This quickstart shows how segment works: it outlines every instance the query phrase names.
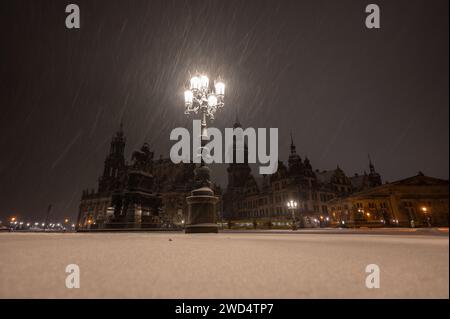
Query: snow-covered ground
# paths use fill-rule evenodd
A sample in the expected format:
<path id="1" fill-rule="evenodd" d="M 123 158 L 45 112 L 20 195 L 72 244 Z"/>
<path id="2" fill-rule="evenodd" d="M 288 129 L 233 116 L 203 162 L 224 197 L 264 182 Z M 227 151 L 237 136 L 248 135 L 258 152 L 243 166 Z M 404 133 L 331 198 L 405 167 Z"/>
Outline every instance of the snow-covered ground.
<path id="1" fill-rule="evenodd" d="M 449 245 L 448 236 L 340 234 L 329 233 L 285 234 L 263 232 L 257 233 L 184 234 L 180 233 L 86 233 L 50 234 L 28 233 L 0 233 L 0 298 L 107 298 L 332 298 L 413 298 L 449 298 Z M 66 274 L 65 269 L 68 264 L 77 264 L 80 268 L 80 289 L 68 289 L 65 285 Z M 367 274 L 364 270 L 368 264 L 378 264 L 381 272 L 379 289 L 368 289 L 365 284 Z"/>

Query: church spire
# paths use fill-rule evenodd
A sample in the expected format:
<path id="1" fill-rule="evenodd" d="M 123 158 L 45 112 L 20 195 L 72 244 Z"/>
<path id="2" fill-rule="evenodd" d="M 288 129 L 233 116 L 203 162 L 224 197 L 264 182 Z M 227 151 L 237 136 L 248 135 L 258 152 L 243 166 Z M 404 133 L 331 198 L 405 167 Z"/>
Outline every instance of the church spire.
<path id="1" fill-rule="evenodd" d="M 120 122 L 118 131 L 116 133 L 116 138 L 122 138 L 124 136 L 123 125 L 123 121 L 121 120 Z"/>
<path id="2" fill-rule="evenodd" d="M 375 171 L 375 168 L 373 164 L 371 159 L 370 154 L 368 154 L 369 166 L 370 171 L 369 172 L 369 183 L 370 187 L 373 187 L 381 185 L 382 183 L 381 175 Z"/>
<path id="3" fill-rule="evenodd" d="M 371 174 L 375 173 L 375 169 L 373 164 L 371 160 L 370 154 L 368 154 L 369 164 L 370 173 L 373 173 Z"/>
<path id="4" fill-rule="evenodd" d="M 290 132 L 291 143 L 290 150 L 291 148 L 291 153 L 292 155 L 296 154 L 296 147 L 294 143 L 293 138 L 292 129 Z"/>
<path id="5" fill-rule="evenodd" d="M 125 164 L 124 152 L 125 146 L 125 139 L 123 131 L 123 125 L 121 121 L 119 129 L 113 137 L 111 141 L 109 154 L 105 160 L 103 174 L 99 181 L 99 192 L 103 192 L 110 191 L 114 190 L 117 186 L 119 182 L 120 173 L 124 170 Z"/>

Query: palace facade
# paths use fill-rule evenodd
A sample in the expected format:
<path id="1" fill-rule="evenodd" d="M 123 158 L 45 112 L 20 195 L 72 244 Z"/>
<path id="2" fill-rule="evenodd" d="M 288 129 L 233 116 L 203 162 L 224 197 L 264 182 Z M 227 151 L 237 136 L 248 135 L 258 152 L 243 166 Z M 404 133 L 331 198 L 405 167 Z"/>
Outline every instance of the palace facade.
<path id="1" fill-rule="evenodd" d="M 289 227 L 294 217 L 303 221 L 305 227 L 316 227 L 331 224 L 328 201 L 338 197 L 344 197 L 353 193 L 382 185 L 381 175 L 376 172 L 373 163 L 369 160 L 369 173 L 357 174 L 351 177 L 347 176 L 342 169 L 338 166 L 333 170 L 324 171 L 314 170 L 310 161 L 306 156 L 303 160 L 298 153 L 291 134 L 290 153 L 287 165 L 279 161 L 277 172 L 269 176 L 254 177 L 247 160 L 247 148 L 244 144 L 244 163 L 231 163 L 228 168 L 228 184 L 223 196 L 223 220 L 228 222 L 229 226 L 252 228 Z M 297 201 L 299 208 L 294 211 L 288 211 L 287 202 L 291 200 Z M 242 127 L 237 119 L 234 128 Z M 233 152 L 237 152 L 235 144 Z"/>

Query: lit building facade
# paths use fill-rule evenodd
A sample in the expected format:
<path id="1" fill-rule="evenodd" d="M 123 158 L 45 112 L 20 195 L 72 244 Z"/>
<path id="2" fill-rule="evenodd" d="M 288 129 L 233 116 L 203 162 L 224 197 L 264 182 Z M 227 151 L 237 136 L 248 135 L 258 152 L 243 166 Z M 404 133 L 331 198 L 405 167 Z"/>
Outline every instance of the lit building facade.
<path id="1" fill-rule="evenodd" d="M 448 226 L 449 207 L 448 206 L 448 181 L 440 179 L 429 177 L 419 172 L 418 175 L 355 193 L 349 196 L 333 198 L 328 204 L 331 220 L 338 224 L 347 225 L 351 227 L 360 225 L 387 226 L 419 227 L 440 226 Z"/>

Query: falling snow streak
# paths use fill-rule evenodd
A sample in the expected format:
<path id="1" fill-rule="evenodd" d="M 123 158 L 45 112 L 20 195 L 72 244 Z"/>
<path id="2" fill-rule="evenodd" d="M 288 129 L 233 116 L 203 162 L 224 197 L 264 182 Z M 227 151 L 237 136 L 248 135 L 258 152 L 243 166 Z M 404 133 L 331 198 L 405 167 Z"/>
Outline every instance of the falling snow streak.
<path id="1" fill-rule="evenodd" d="M 84 131 L 80 130 L 78 132 L 73 138 L 67 145 L 53 163 L 52 162 L 51 169 L 54 169 L 69 152 L 73 146 L 78 140 L 82 135 Z"/>
<path id="2" fill-rule="evenodd" d="M 169 135 L 173 127 L 192 127 L 192 118 L 183 114 L 183 92 L 190 76 L 197 72 L 205 72 L 212 78 L 222 77 L 227 86 L 226 106 L 218 112 L 213 125 L 221 129 L 232 126 L 237 113 L 243 126 L 279 128 L 279 157 L 286 161 L 289 151 L 289 130 L 293 131 L 299 154 L 308 154 L 314 169 L 332 169 L 338 161 L 348 174 L 361 170 L 367 162 L 366 154 L 370 152 L 385 180 L 393 180 L 414 174 L 419 169 L 432 176 L 448 178 L 448 0 L 435 0 L 431 6 L 427 1 L 390 1 L 382 4 L 382 29 L 369 31 L 363 25 L 365 1 L 261 0 L 129 0 L 77 0 L 81 10 L 81 30 L 67 30 L 64 25 L 65 4 L 55 0 L 18 1 L 6 0 L 0 2 L 3 23 L 0 68 L 4 85 L 0 85 L 0 147 L 2 154 L 0 161 L 0 186 L 3 196 L 0 202 L 0 218 L 14 208 L 26 214 L 41 214 L 50 201 L 55 203 L 55 215 L 63 211 L 77 212 L 76 192 L 85 187 L 94 187 L 112 136 L 122 120 L 127 141 L 126 158 L 145 142 L 149 143 L 156 157 L 167 155 L 170 148 Z M 224 187 L 227 181 L 226 165 L 214 165 L 212 177 Z"/>

